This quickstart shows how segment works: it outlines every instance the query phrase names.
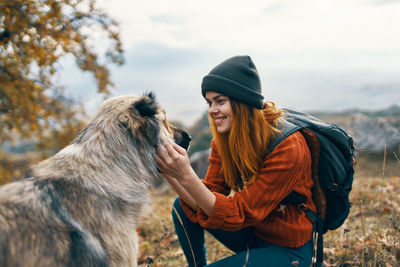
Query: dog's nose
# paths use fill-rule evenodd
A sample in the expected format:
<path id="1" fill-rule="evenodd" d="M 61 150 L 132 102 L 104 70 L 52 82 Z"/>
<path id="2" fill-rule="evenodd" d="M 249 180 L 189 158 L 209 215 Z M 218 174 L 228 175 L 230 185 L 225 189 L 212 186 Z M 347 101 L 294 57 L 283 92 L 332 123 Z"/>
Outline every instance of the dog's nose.
<path id="1" fill-rule="evenodd" d="M 189 141 L 189 143 L 192 139 L 192 138 L 187 132 L 183 131 L 182 134 L 182 135 L 184 139 Z"/>
<path id="2" fill-rule="evenodd" d="M 182 139 L 180 144 L 178 145 L 182 146 L 186 151 L 188 149 L 190 142 L 192 139 L 192 138 L 189 134 L 182 130 L 181 133 Z"/>

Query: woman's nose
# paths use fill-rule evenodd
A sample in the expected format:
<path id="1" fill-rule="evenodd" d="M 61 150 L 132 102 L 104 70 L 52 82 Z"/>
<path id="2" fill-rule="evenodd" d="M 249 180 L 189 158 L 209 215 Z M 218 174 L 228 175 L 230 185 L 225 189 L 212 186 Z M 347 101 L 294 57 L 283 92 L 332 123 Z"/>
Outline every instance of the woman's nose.
<path id="1" fill-rule="evenodd" d="M 214 104 L 210 104 L 210 105 L 208 110 L 209 114 L 214 114 L 218 112 L 218 111 L 215 106 Z"/>

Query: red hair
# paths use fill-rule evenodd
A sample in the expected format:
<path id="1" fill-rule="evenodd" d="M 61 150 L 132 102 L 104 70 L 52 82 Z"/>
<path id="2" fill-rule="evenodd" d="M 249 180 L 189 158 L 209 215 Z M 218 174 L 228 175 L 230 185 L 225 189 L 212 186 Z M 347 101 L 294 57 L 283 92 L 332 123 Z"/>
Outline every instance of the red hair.
<path id="1" fill-rule="evenodd" d="M 271 138 L 270 137 L 281 131 L 276 127 L 283 111 L 276 108 L 273 102 L 265 103 L 264 109 L 261 110 L 230 98 L 230 103 L 232 107 L 233 117 L 232 126 L 229 133 L 218 133 L 216 126 L 213 120 L 209 117 L 210 125 L 217 149 L 222 161 L 222 171 L 226 184 L 236 191 L 240 190 L 247 184 L 253 183 L 257 178 L 260 169 Z"/>

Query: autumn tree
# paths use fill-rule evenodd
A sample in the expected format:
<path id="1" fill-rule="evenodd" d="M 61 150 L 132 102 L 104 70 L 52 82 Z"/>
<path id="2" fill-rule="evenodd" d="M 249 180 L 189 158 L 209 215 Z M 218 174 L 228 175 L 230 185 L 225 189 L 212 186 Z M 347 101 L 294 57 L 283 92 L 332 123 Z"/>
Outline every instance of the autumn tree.
<path id="1" fill-rule="evenodd" d="M 97 8 L 95 0 L 0 0 L 0 145 L 16 137 L 19 139 L 34 138 L 47 141 L 40 144 L 45 147 L 50 145 L 56 148 L 70 141 L 77 129 L 83 126 L 82 113 L 82 108 L 75 102 L 67 98 L 56 78 L 60 72 L 60 59 L 68 55 L 74 58 L 78 67 L 83 71 L 92 73 L 99 92 L 107 94 L 111 85 L 109 70 L 106 66 L 111 63 L 119 65 L 123 63 L 123 52 L 119 34 L 118 24 L 105 13 Z M 10 160 L 0 149 L 0 181 L 11 177 L 10 168 Z M 102 35 L 101 43 L 94 45 L 92 40 Z"/>

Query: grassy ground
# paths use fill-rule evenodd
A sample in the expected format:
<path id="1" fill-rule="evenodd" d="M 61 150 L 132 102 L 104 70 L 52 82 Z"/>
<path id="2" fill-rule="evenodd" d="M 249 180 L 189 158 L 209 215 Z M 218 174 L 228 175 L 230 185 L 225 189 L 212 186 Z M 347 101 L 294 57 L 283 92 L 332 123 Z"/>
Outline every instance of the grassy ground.
<path id="1" fill-rule="evenodd" d="M 138 229 L 140 240 L 139 266 L 169 266 L 173 267 L 180 266 L 186 266 L 186 262 L 174 229 L 171 216 L 171 207 L 176 195 L 173 191 L 167 186 L 162 189 L 155 190 L 152 192 L 152 196 L 154 203 L 152 210 L 151 215 L 144 219 L 141 225 Z M 206 233 L 206 243 L 208 259 L 211 262 L 215 261 L 233 254 L 233 252 L 223 246 L 211 236 Z"/>
<path id="2" fill-rule="evenodd" d="M 360 170 L 356 172 L 353 188 L 350 198 L 352 202 L 352 206 L 350 214 L 344 225 L 335 231 L 331 231 L 324 235 L 324 266 L 400 266 L 400 162 L 391 163 L 390 170 L 386 169 L 388 176 L 382 172 L 384 168 L 380 162 L 380 170 L 372 175 Z M 173 228 L 171 217 L 171 207 L 175 197 L 174 192 L 166 186 L 152 192 L 154 202 L 153 211 L 147 218 L 143 218 L 143 222 L 138 230 L 140 237 L 140 251 L 139 266 L 186 266 L 186 262 Z M 206 235 L 206 243 L 208 258 L 210 262 L 232 255 L 231 251 L 225 248 L 210 236 Z"/>

